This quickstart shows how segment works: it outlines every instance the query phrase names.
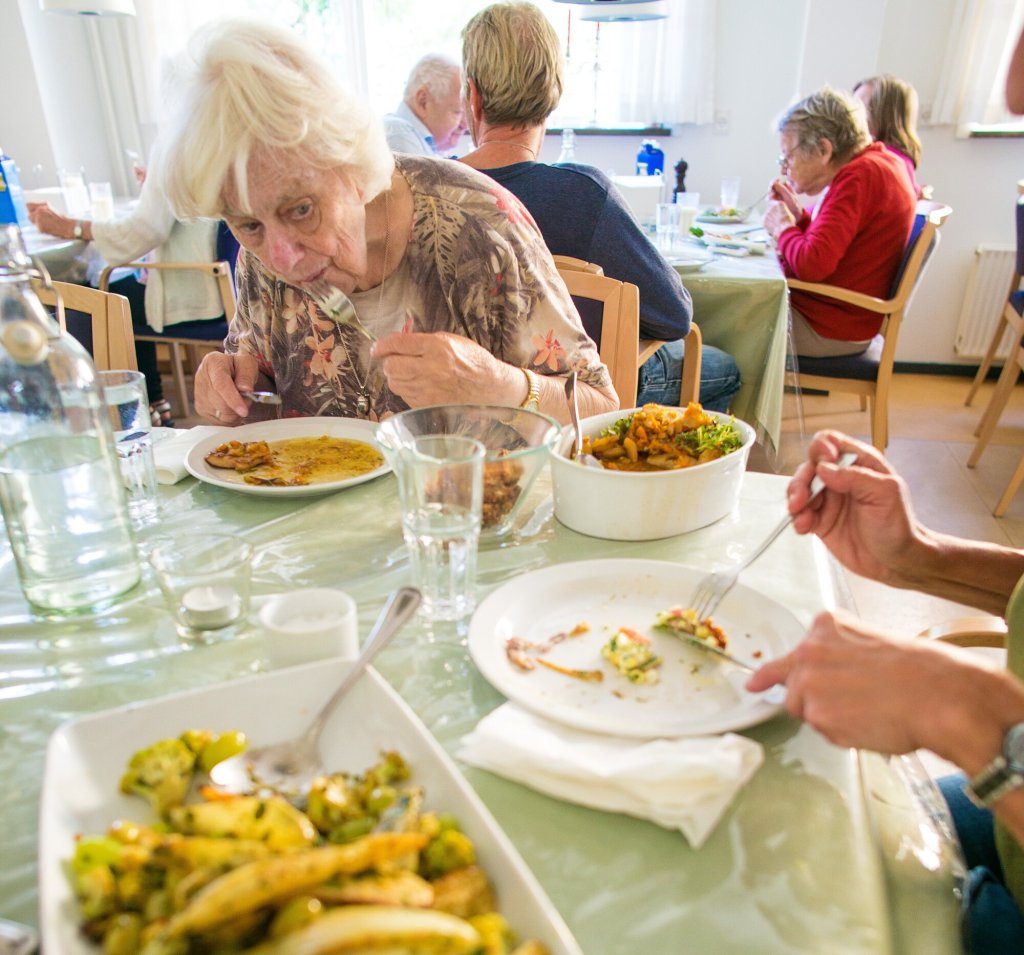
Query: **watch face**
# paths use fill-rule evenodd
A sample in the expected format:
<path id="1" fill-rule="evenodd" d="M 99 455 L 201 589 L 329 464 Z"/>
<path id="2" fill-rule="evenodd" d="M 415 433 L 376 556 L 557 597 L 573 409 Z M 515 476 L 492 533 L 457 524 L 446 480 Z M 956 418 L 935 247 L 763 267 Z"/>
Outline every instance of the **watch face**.
<path id="1" fill-rule="evenodd" d="M 1010 728 L 1004 739 L 1003 752 L 1011 770 L 1016 773 L 1024 774 L 1024 723 L 1019 723 Z"/>

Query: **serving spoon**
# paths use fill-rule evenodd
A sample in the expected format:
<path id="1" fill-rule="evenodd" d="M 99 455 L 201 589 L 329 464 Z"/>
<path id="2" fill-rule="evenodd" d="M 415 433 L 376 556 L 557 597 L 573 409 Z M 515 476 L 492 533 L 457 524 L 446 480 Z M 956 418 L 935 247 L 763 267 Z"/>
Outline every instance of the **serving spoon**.
<path id="1" fill-rule="evenodd" d="M 219 791 L 234 794 L 248 794 L 264 789 L 271 789 L 291 799 L 304 797 L 313 779 L 324 772 L 319 747 L 319 738 L 329 717 L 369 664 L 413 614 L 421 602 L 421 591 L 410 587 L 403 587 L 391 594 L 370 632 L 365 646 L 357 660 L 352 664 L 341 684 L 316 715 L 306 730 L 299 736 L 281 743 L 252 749 L 218 763 L 210 769 L 210 780 Z"/>
<path id="2" fill-rule="evenodd" d="M 575 433 L 575 439 L 569 454 L 570 460 L 575 460 L 584 466 L 602 468 L 600 461 L 593 454 L 583 453 L 583 434 L 579 415 L 578 400 L 576 391 L 577 377 L 577 372 L 573 371 L 565 384 L 565 392 L 571 418 Z"/>

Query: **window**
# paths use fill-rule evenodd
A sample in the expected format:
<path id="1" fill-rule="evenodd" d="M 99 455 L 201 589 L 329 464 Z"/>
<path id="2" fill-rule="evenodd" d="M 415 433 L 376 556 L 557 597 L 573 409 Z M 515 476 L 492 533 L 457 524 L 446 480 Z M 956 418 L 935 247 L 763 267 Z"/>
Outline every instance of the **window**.
<path id="1" fill-rule="evenodd" d="M 422 54 L 436 50 L 460 60 L 462 25 L 491 0 L 447 0 L 443 3 L 425 3 L 420 0 L 217 0 L 177 0 L 173 5 L 159 0 L 137 0 L 141 63 L 153 65 L 141 81 L 151 106 L 142 121 L 159 113 L 157 64 L 180 50 L 196 28 L 216 17 L 250 15 L 266 18 L 298 32 L 336 68 L 340 78 L 382 114 L 393 110 L 400 101 L 409 69 Z M 670 0 L 669 19 L 630 23 L 596 23 L 580 20 L 580 6 L 548 0 L 534 0 L 556 27 L 567 55 L 567 81 L 562 103 L 551 124 L 577 127 L 711 122 L 715 0 Z"/>
<path id="2" fill-rule="evenodd" d="M 1004 92 L 1008 65 L 1024 19 L 1024 0 L 957 0 L 951 22 L 943 76 L 930 121 L 936 124 L 956 124 L 958 136 L 991 135 L 1000 132 L 1024 132 L 1024 121 L 1012 116 L 1006 108 Z"/>

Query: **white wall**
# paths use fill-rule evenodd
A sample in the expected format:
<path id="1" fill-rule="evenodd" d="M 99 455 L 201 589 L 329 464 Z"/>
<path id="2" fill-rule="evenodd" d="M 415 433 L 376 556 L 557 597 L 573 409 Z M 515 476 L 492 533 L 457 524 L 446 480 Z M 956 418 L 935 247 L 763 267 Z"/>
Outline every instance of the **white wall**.
<path id="1" fill-rule="evenodd" d="M 711 127 L 680 126 L 663 143 L 668 171 L 679 157 L 688 161 L 687 188 L 715 197 L 721 175 L 740 175 L 743 181 L 742 200 L 750 202 L 766 190 L 777 169 L 778 142 L 773 121 L 791 101 L 825 83 L 846 89 L 862 78 L 885 70 L 901 76 L 917 87 L 924 116 L 930 110 L 940 78 L 953 0 L 775 0 L 718 0 L 716 110 L 725 123 Z M 39 162 L 47 167 L 84 165 L 92 178 L 110 178 L 121 157 L 112 156 L 95 87 L 88 33 L 82 20 L 39 13 L 35 0 L 0 0 L 5 25 L 0 34 L 0 83 L 8 92 L 0 125 L 0 142 L 26 171 Z M 917 294 L 900 338 L 899 361 L 946 364 L 965 363 L 953 351 L 957 319 L 975 247 L 982 242 L 1013 243 L 1016 181 L 1024 176 L 1024 140 L 956 140 L 951 127 L 922 127 L 923 151 L 919 179 L 935 187 L 935 196 L 955 209 L 943 229 L 942 243 Z M 640 137 L 577 137 L 577 159 L 623 173 L 631 172 Z M 546 137 L 541 159 L 553 162 L 559 150 L 558 137 Z M 108 32 L 115 25 L 102 22 L 96 26 Z"/>

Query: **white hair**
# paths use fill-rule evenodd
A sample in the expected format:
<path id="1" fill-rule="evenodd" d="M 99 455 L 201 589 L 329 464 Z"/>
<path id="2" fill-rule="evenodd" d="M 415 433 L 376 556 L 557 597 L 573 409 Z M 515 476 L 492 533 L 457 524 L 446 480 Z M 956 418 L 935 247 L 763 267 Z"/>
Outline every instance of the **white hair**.
<path id="1" fill-rule="evenodd" d="M 389 186 L 395 164 L 380 119 L 336 81 L 326 64 L 289 32 L 261 21 L 231 18 L 199 30 L 191 40 L 182 78 L 179 100 L 163 135 L 164 164 L 162 174 L 166 193 L 179 218 L 224 216 L 226 191 L 231 188 L 247 208 L 247 169 L 255 151 L 270 153 L 283 164 L 341 170 L 368 202 Z"/>
<path id="2" fill-rule="evenodd" d="M 411 105 L 417 91 L 424 85 L 436 99 L 444 100 L 450 92 L 453 78 L 461 83 L 461 66 L 456 60 L 443 54 L 431 53 L 422 57 L 414 66 L 407 81 L 403 97 L 405 102 Z"/>

